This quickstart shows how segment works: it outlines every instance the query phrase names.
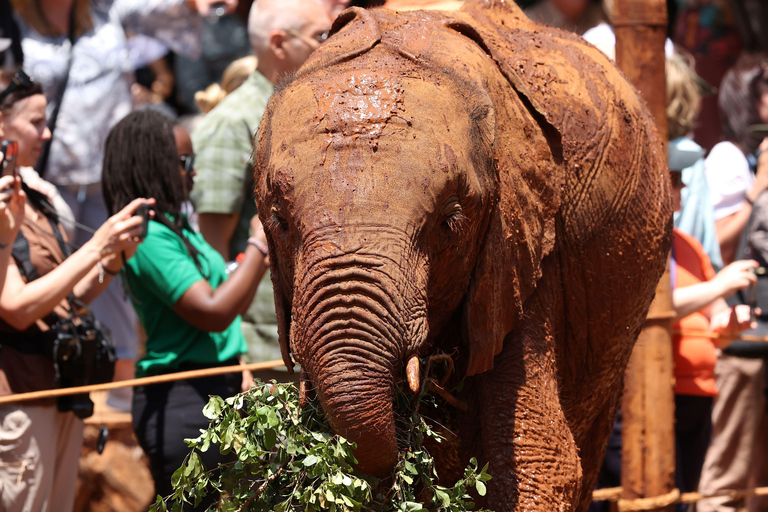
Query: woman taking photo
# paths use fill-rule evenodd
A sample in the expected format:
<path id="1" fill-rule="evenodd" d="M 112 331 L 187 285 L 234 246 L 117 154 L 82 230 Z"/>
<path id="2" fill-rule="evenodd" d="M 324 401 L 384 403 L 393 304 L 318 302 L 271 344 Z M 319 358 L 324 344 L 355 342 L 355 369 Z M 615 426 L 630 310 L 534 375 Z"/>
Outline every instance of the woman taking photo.
<path id="1" fill-rule="evenodd" d="M 132 216 L 139 205 L 152 202 L 142 198 L 133 201 L 101 226 L 87 243 L 71 254 L 54 209 L 46 196 L 20 183 L 26 195 L 22 213 L 21 233 L 26 243 L 25 257 L 14 256 L 6 266 L 7 277 L 0 299 L 0 396 L 49 389 L 57 385 L 52 354 L 38 348 L 43 339 L 55 335 L 60 319 L 71 319 L 78 324 L 81 308 L 72 308 L 73 304 L 89 302 L 104 289 L 137 249 L 142 218 Z M 77 465 L 83 438 L 83 421 L 72 411 L 57 407 L 57 401 L 40 401 L 0 405 L 0 509 L 10 512 L 45 510 L 54 504 L 57 510 L 72 510 L 77 474 Z M 11 119 L 40 92 L 29 78 L 19 72 L 11 81 L 0 86 L 0 111 L 5 119 Z"/>
<path id="2" fill-rule="evenodd" d="M 256 236 L 250 239 L 240 266 L 227 278 L 224 258 L 190 227 L 180 208 L 190 192 L 194 175 L 192 145 L 186 130 L 156 111 L 144 110 L 130 114 L 113 128 L 107 138 L 102 182 L 105 201 L 110 211 L 118 211 L 138 197 L 151 196 L 156 200 L 146 239 L 126 268 L 124 283 L 147 336 L 144 356 L 136 364 L 137 377 L 219 366 L 236 365 L 247 347 L 241 331 L 239 314 L 250 304 L 268 264 L 265 237 L 257 217 L 252 218 L 251 227 Z M 171 476 L 181 465 L 189 450 L 183 440 L 197 435 L 209 423 L 201 412 L 211 394 L 230 396 L 250 386 L 241 373 L 135 387 L 132 409 L 134 432 L 148 457 L 157 493 L 166 496 L 172 493 Z M 226 458 L 213 449 L 200 454 L 207 468 L 212 469 Z M 217 497 L 212 496 L 199 507 L 204 511 Z"/>
<path id="3" fill-rule="evenodd" d="M 55 186 L 39 176 L 34 167 L 41 153 L 43 146 L 50 139 L 51 134 L 46 124 L 46 110 L 47 102 L 40 84 L 36 82 L 22 71 L 13 72 L 8 70 L 0 70 L 0 89 L 4 89 L 16 81 L 13 91 L 0 104 L 1 121 L 6 139 L 16 141 L 18 145 L 15 166 L 25 185 L 45 195 L 55 209 L 70 240 L 73 234 L 72 211 Z"/>

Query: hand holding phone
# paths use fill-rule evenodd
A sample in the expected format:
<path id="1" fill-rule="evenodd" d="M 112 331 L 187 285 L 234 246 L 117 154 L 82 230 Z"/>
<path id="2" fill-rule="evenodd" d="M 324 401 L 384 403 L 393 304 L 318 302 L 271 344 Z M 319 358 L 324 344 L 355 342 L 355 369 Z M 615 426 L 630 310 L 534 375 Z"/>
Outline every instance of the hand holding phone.
<path id="1" fill-rule="evenodd" d="M 17 165 L 18 144 L 16 141 L 8 140 L 4 140 L 0 146 L 0 152 L 3 156 L 2 165 L 2 175 L 11 175 L 15 178 L 18 174 Z"/>
<path id="2" fill-rule="evenodd" d="M 142 217 L 141 231 L 138 236 L 142 240 L 147 237 L 148 229 L 148 224 L 150 216 L 150 208 L 148 204 L 142 203 L 137 209 L 134 215 Z"/>

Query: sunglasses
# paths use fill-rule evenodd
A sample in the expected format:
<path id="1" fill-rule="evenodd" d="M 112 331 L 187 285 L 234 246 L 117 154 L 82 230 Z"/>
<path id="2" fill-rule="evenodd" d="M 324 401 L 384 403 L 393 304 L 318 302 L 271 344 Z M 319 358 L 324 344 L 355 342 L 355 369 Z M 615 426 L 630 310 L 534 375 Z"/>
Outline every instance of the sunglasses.
<path id="1" fill-rule="evenodd" d="M 290 29 L 285 32 L 291 36 L 299 38 L 299 39 L 310 38 L 317 42 L 317 43 L 321 44 L 326 41 L 329 36 L 329 29 L 321 33 L 310 36 L 306 36 L 297 31 L 298 30 Z"/>
<path id="2" fill-rule="evenodd" d="M 186 173 L 191 173 L 194 168 L 195 159 L 196 155 L 193 153 L 188 155 L 183 155 L 179 157 L 180 164 Z"/>
<path id="3" fill-rule="evenodd" d="M 15 74 L 11 82 L 0 94 L 0 103 L 13 92 L 18 89 L 31 88 L 34 84 L 34 79 L 28 75 L 22 70 L 18 70 Z"/>

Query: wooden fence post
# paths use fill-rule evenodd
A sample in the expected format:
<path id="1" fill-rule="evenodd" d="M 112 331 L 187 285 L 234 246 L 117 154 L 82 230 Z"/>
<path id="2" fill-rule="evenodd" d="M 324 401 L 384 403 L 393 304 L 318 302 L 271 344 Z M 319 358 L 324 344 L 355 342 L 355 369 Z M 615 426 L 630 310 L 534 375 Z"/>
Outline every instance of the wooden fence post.
<path id="1" fill-rule="evenodd" d="M 625 378 L 625 389 L 622 404 L 623 436 L 622 461 L 622 499 L 631 499 L 670 496 L 675 487 L 674 405 L 672 343 L 671 327 L 673 316 L 669 264 L 659 284 L 645 325 L 632 354 Z M 655 119 L 661 139 L 667 141 L 665 66 L 664 48 L 667 24 L 666 0 L 614 0 L 611 16 L 616 35 L 616 61 L 618 66 L 640 91 Z M 668 505 L 653 510 L 674 511 L 674 506 Z"/>

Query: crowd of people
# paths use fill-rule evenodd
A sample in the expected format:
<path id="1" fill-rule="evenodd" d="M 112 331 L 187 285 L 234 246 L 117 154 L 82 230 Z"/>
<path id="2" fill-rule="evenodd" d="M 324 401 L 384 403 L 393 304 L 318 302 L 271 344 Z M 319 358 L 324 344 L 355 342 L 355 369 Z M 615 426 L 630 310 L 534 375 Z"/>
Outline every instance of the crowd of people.
<path id="1" fill-rule="evenodd" d="M 51 348 L 86 324 L 114 343 L 114 376 L 121 379 L 281 358 L 266 240 L 252 195 L 251 144 L 274 87 L 291 74 L 327 39 L 334 18 L 347 6 L 376 7 L 385 1 L 315 0 L 0 0 L 0 139 L 17 141 L 16 155 L 4 159 L 0 191 L 0 396 L 55 388 L 64 370 L 50 357 Z M 677 22 L 667 50 L 669 165 L 677 213 L 671 261 L 674 308 L 678 316 L 674 338 L 678 486 L 682 491 L 740 489 L 768 480 L 757 446 L 768 447 L 764 352 L 734 341 L 745 329 L 768 334 L 768 289 L 756 275 L 768 262 L 768 102 L 768 55 L 740 46 L 733 18 L 721 2 L 677 0 Z M 86 401 L 48 399 L 0 406 L 0 509 L 10 511 L 71 510 L 85 418 L 92 410 Z M 134 432 L 149 460 L 157 494 L 171 494 L 171 477 L 188 452 L 183 442 L 208 424 L 201 411 L 210 393 L 228 396 L 251 386 L 252 375 L 243 373 L 135 387 L 132 394 L 113 393 L 109 404 L 132 412 Z M 610 54 L 614 39 L 600 0 L 540 0 L 527 11 L 532 18 L 578 32 Z M 620 485 L 621 417 L 619 413 L 601 475 L 602 486 Z M 723 498 L 699 503 L 697 511 L 739 511 L 744 501 Z M 764 302 L 765 314 L 742 293 L 751 287 Z M 202 455 L 208 468 L 225 458 L 214 450 Z M 749 510 L 762 510 L 759 499 L 752 500 Z M 704 78 L 720 89 L 715 96 Z"/>

